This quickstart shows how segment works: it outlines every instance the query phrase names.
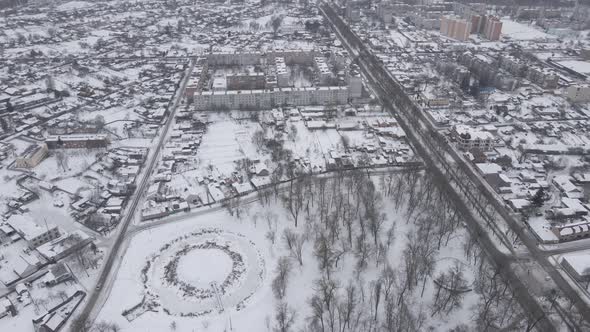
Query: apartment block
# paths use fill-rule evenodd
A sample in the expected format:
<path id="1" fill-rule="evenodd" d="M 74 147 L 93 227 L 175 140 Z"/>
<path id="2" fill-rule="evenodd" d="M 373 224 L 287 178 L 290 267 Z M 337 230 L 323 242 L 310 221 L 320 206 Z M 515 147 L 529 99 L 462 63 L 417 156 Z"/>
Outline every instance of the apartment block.
<path id="1" fill-rule="evenodd" d="M 461 41 L 464 41 L 468 39 L 472 29 L 472 22 L 458 18 L 444 16 L 441 20 L 440 33 L 445 36 Z"/>

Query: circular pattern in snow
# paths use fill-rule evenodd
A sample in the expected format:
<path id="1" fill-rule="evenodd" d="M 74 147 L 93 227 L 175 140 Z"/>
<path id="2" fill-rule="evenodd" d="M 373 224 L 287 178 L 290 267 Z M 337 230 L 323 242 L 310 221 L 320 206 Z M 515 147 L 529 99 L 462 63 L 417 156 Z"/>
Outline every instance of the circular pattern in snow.
<path id="1" fill-rule="evenodd" d="M 221 250 L 209 249 L 204 249 L 191 251 L 179 260 L 177 270 L 179 279 L 197 288 L 206 288 L 210 287 L 211 283 L 221 284 L 232 271 L 233 260 Z"/>
<path id="2" fill-rule="evenodd" d="M 198 316 L 213 312 L 220 312 L 229 308 L 242 309 L 261 284 L 264 273 L 264 262 L 261 255 L 252 242 L 240 234 L 218 229 L 203 229 L 175 239 L 162 246 L 157 254 L 151 256 L 142 271 L 142 276 L 149 301 L 170 315 Z"/>

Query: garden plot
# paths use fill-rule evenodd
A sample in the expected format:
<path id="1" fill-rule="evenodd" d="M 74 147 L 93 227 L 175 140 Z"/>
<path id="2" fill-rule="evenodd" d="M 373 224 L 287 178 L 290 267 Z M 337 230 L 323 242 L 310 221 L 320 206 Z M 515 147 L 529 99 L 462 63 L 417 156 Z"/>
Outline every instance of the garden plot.
<path id="1" fill-rule="evenodd" d="M 104 153 L 103 150 L 97 149 L 88 150 L 82 149 L 72 149 L 68 150 L 53 150 L 50 155 L 33 169 L 37 177 L 47 181 L 52 180 L 65 179 L 71 177 L 77 177 L 90 168 L 91 165 L 96 162 L 98 154 Z"/>
<path id="2" fill-rule="evenodd" d="M 297 135 L 295 141 L 285 140 L 285 148 L 292 150 L 295 156 L 306 157 L 313 161 L 324 161 L 324 155 L 335 149 L 342 146 L 342 138 L 336 129 L 314 130 L 309 130 L 301 120 L 297 122 L 291 122 L 290 125 L 293 125 L 297 131 Z"/>
<path id="3" fill-rule="evenodd" d="M 59 191 L 55 191 L 51 193 L 43 190 L 39 190 L 40 199 L 34 201 L 28 204 L 27 205 L 31 218 L 41 225 L 44 225 L 44 222 L 54 224 L 59 227 L 60 231 L 65 232 L 72 232 L 78 230 L 82 230 L 87 231 L 88 229 L 80 223 L 77 223 L 75 219 L 68 213 L 68 207 L 70 203 L 70 198 L 66 193 Z M 54 206 L 56 205 L 63 205 L 62 207 Z"/>
<path id="4" fill-rule="evenodd" d="M 244 158 L 255 159 L 260 158 L 253 143 L 251 138 L 256 131 L 261 129 L 259 124 L 251 122 L 239 122 L 231 120 L 220 120 L 211 124 L 203 137 L 198 154 L 200 162 L 199 169 L 203 171 L 202 174 L 207 174 L 206 170 L 210 171 L 214 171 L 219 175 L 229 176 L 235 170 L 236 162 Z"/>

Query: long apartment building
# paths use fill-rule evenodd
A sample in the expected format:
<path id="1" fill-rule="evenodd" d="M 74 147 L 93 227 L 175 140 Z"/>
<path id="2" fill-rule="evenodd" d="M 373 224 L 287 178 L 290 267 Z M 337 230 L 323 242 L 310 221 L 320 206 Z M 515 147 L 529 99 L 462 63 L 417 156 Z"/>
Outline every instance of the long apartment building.
<path id="1" fill-rule="evenodd" d="M 56 135 L 48 136 L 45 141 L 45 142 L 49 150 L 55 149 L 80 148 L 103 148 L 108 146 L 109 142 L 108 135 L 102 134 L 73 134 L 71 135 Z"/>
<path id="2" fill-rule="evenodd" d="M 197 110 L 206 110 L 219 108 L 236 109 L 250 108 L 267 109 L 283 105 L 331 105 L 344 104 L 348 103 L 349 97 L 349 88 L 345 86 L 325 86 L 327 87 L 285 88 L 280 88 L 263 90 L 211 91 L 205 91 L 194 95 L 194 105 Z"/>

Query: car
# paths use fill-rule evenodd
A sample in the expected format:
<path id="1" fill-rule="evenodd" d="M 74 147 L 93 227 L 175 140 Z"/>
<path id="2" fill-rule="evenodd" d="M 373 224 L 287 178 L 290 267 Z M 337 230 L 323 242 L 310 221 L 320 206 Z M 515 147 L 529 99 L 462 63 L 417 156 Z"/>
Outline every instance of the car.
<path id="1" fill-rule="evenodd" d="M 95 288 L 96 290 L 100 290 L 102 287 L 102 283 L 98 283 Z"/>

